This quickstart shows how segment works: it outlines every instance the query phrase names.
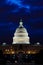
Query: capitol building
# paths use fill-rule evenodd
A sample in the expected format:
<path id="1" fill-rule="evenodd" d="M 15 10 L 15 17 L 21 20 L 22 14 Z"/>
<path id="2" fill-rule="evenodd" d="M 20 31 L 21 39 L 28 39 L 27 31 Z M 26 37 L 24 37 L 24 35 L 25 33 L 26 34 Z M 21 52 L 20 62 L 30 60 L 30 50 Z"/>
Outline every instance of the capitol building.
<path id="1" fill-rule="evenodd" d="M 19 26 L 16 30 L 14 34 L 13 41 L 12 45 L 13 44 L 30 44 L 30 36 L 29 38 L 28 33 L 26 29 L 23 25 L 23 23 L 21 19 L 19 25 Z"/>
<path id="2" fill-rule="evenodd" d="M 39 51 L 43 49 L 43 46 L 39 44 L 41 43 L 38 42 L 34 44 L 30 43 L 30 38 L 28 33 L 27 30 L 23 25 L 22 18 L 19 23 L 19 25 L 17 29 L 15 30 L 13 38 L 13 41 L 11 45 L 10 44 L 2 43 L 4 44 L 0 46 L 0 48 L 3 52 L 3 54 L 19 54 L 19 52 L 21 52 L 25 54 L 34 54 L 39 53 Z"/>

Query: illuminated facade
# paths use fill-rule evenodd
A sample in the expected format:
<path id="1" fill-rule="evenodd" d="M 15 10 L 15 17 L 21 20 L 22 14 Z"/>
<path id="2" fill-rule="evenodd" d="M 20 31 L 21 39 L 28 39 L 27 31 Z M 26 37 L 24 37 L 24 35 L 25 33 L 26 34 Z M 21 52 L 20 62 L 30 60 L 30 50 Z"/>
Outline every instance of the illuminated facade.
<path id="1" fill-rule="evenodd" d="M 7 45 L 6 43 L 2 43 L 4 44 L 0 46 L 0 48 L 3 52 L 3 54 L 19 54 L 19 52 L 21 52 L 25 54 L 34 54 L 39 53 L 39 51 L 43 49 L 43 46 L 39 44 L 41 43 L 37 42 L 37 43 L 33 45 L 34 44 L 30 44 L 30 36 L 29 38 L 28 33 L 26 29 L 23 25 L 23 23 L 21 19 L 19 27 L 17 28 L 14 34 L 13 41 L 12 45 Z"/>
<path id="2" fill-rule="evenodd" d="M 21 19 L 19 27 L 17 28 L 14 34 L 13 40 L 13 44 L 30 44 L 30 36 L 29 38 L 28 33 L 26 29 L 23 25 L 23 23 Z"/>

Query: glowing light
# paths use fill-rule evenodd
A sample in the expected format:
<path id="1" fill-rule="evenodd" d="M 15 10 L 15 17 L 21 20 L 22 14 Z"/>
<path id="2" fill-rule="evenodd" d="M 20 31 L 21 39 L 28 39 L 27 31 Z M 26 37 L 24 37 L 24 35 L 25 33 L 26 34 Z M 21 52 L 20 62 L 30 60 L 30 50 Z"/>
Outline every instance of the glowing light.
<path id="1" fill-rule="evenodd" d="M 5 51 L 7 52 L 9 50 L 6 49 Z"/>
<path id="2" fill-rule="evenodd" d="M 28 51 L 28 55 L 29 54 L 32 52 Z"/>
<path id="3" fill-rule="evenodd" d="M 36 54 L 35 50 L 34 52 L 33 50 L 32 54 Z"/>
<path id="4" fill-rule="evenodd" d="M 13 54 L 14 54 L 14 51 L 10 52 Z"/>
<path id="5" fill-rule="evenodd" d="M 9 49 L 4 50 L 7 52 L 8 51 L 9 53 Z"/>
<path id="6" fill-rule="evenodd" d="M 5 43 L 3 43 L 3 46 L 7 44 Z"/>
<path id="7" fill-rule="evenodd" d="M 40 45 L 39 41 L 38 43 L 37 41 L 37 45 Z"/>
<path id="8" fill-rule="evenodd" d="M 36 54 L 36 51 L 30 51 L 32 50 L 26 52 L 29 54 Z"/>
<path id="9" fill-rule="evenodd" d="M 17 63 L 16 59 L 15 62 L 16 63 Z"/>

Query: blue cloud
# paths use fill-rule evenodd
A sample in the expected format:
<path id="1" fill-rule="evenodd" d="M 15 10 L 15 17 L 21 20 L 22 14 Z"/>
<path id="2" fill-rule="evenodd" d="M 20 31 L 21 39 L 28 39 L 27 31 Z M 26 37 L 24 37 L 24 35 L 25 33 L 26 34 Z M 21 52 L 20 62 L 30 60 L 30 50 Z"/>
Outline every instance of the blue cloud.
<path id="1" fill-rule="evenodd" d="M 32 6 L 32 10 L 43 10 L 43 6 Z"/>
<path id="2" fill-rule="evenodd" d="M 8 2 L 11 6 L 13 4 L 17 6 L 18 6 L 16 10 L 13 10 L 13 12 L 17 12 L 19 9 L 24 8 L 25 8 L 25 12 L 29 11 L 27 12 L 29 12 L 30 8 L 30 6 L 25 4 L 23 4 L 23 0 L 22 1 L 20 0 L 8 0 Z"/>
<path id="3" fill-rule="evenodd" d="M 21 2 L 22 4 L 22 1 L 20 0 L 9 0 L 7 1 L 11 3 L 9 4 L 15 4 L 19 6 L 22 6 Z"/>

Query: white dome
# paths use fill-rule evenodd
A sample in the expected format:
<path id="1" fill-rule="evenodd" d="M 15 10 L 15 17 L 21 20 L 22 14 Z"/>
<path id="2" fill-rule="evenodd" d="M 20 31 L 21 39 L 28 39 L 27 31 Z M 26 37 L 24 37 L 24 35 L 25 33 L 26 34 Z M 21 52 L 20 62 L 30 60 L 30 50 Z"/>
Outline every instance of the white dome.
<path id="1" fill-rule="evenodd" d="M 20 33 L 19 32 L 23 33 L 27 33 L 27 31 L 24 27 L 20 27 L 16 29 L 16 33 Z"/>
<path id="2" fill-rule="evenodd" d="M 17 44 L 21 43 L 25 43 L 23 44 L 27 43 L 30 44 L 29 40 L 31 39 L 28 37 L 28 33 L 26 29 L 26 27 L 25 29 L 22 22 L 20 22 L 20 24 L 18 28 L 16 30 L 14 34 L 13 40 L 13 44 L 17 43 L 15 44 L 19 43 Z"/>
<path id="3" fill-rule="evenodd" d="M 28 36 L 27 30 L 23 27 L 18 27 L 20 28 L 17 28 L 14 34 L 14 36 L 20 36 L 20 35 L 24 36 Z"/>

